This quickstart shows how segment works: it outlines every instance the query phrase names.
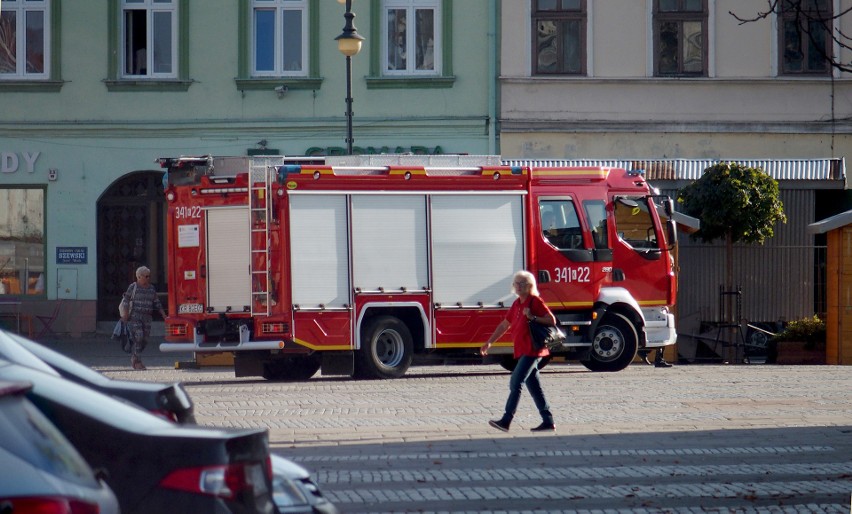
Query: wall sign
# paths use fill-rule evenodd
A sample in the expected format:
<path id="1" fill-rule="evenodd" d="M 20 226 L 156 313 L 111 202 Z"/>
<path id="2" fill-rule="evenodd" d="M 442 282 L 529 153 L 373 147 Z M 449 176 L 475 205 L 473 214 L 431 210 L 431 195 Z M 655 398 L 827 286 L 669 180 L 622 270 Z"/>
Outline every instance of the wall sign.
<path id="1" fill-rule="evenodd" d="M 0 172 L 5 173 L 14 173 L 23 167 L 29 173 L 33 173 L 35 168 L 35 164 L 41 152 L 22 152 L 18 153 L 12 152 L 0 152 Z"/>
<path id="2" fill-rule="evenodd" d="M 56 247 L 56 264 L 87 264 L 88 258 L 88 247 Z"/>

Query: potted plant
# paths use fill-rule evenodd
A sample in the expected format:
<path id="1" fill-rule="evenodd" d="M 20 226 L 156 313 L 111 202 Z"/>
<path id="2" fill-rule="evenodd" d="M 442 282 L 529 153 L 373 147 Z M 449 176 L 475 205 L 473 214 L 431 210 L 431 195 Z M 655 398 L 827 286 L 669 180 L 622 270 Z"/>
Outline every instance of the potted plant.
<path id="1" fill-rule="evenodd" d="M 811 317 L 807 317 L 787 323 L 784 329 L 770 340 L 767 346 L 767 362 L 779 364 L 824 364 L 826 347 L 826 328 L 825 321 L 815 315 Z"/>

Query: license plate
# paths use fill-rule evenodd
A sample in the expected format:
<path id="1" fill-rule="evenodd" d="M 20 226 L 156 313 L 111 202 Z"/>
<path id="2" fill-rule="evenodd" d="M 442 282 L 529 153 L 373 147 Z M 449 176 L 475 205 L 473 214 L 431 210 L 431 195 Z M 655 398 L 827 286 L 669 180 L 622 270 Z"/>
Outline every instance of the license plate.
<path id="1" fill-rule="evenodd" d="M 177 311 L 181 314 L 198 314 L 203 313 L 203 304 L 180 304 Z"/>

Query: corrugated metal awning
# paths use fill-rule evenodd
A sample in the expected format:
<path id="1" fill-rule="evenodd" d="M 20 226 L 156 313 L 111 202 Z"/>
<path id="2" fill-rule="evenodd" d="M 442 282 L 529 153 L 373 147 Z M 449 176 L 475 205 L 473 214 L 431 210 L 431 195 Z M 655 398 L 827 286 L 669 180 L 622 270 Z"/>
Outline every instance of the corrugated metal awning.
<path id="1" fill-rule="evenodd" d="M 815 234 L 823 234 L 835 229 L 851 224 L 852 224 L 852 210 L 849 210 L 808 225 L 807 228 L 808 233 Z"/>
<path id="2" fill-rule="evenodd" d="M 645 170 L 647 180 L 698 180 L 706 168 L 721 162 L 735 162 L 742 165 L 761 168 L 771 177 L 776 180 L 827 181 L 845 181 L 846 175 L 845 158 L 835 159 L 665 159 L 587 159 L 541 160 L 503 159 L 504 165 L 542 167 L 611 167 L 632 170 Z"/>

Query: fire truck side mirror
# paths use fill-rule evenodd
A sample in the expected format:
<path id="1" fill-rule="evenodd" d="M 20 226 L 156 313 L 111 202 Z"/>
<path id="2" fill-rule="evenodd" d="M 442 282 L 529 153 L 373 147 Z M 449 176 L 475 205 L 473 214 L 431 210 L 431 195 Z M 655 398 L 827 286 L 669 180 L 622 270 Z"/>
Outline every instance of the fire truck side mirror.
<path id="1" fill-rule="evenodd" d="M 676 224 L 673 218 L 669 218 L 666 224 L 668 248 L 670 252 L 675 246 L 677 241 Z"/>

